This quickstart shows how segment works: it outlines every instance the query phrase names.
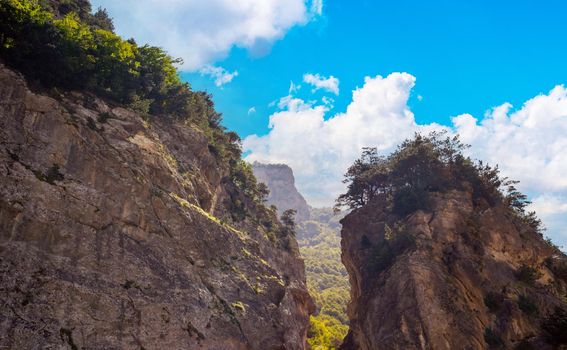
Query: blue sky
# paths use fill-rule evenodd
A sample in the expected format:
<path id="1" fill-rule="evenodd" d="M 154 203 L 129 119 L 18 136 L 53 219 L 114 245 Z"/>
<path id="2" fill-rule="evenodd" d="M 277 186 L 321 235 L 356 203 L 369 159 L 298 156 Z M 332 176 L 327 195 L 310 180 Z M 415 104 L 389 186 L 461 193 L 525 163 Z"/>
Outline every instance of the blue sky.
<path id="1" fill-rule="evenodd" d="M 219 88 L 207 77 L 201 77 L 198 73 L 183 75 L 197 89 L 203 89 L 212 93 L 218 108 L 224 115 L 226 125 L 243 136 L 268 132 L 266 119 L 273 110 L 267 107 L 270 102 L 287 94 L 290 81 L 300 83 L 304 73 L 311 72 L 339 77 L 342 94 L 336 99 L 335 108 L 342 111 L 350 101 L 350 91 L 362 85 L 364 76 L 383 75 L 398 71 L 409 72 L 418 79 L 410 104 L 418 122 L 448 122 L 450 117 L 463 113 L 482 115 L 488 108 L 506 102 L 518 105 L 539 93 L 547 92 L 556 85 L 567 82 L 567 52 L 565 19 L 567 15 L 567 1 L 339 1 L 325 2 L 322 17 L 306 25 L 292 28 L 284 39 L 275 43 L 270 53 L 262 57 L 254 57 L 242 49 L 234 48 L 229 57 L 220 64 L 229 70 L 237 70 L 240 74 L 232 82 Z M 258 112 L 248 117 L 247 111 L 254 106 Z M 424 97 L 421 102 L 417 100 L 417 95 Z"/>
<path id="2" fill-rule="evenodd" d="M 224 124 L 242 137 L 246 160 L 288 164 L 293 168 L 298 188 L 313 206 L 329 206 L 343 190 L 342 175 L 364 146 L 375 146 L 385 155 L 405 138 L 416 132 L 443 130 L 461 135 L 463 140 L 471 145 L 470 156 L 500 165 L 503 175 L 521 180 L 520 189 L 531 196 L 533 206 L 549 229 L 548 234 L 561 245 L 567 246 L 567 91 L 567 44 L 567 2 L 558 0 L 392 1 L 297 0 L 160 0 L 94 0 L 93 5 L 106 7 L 114 18 L 118 34 L 163 47 L 173 55 L 184 59 L 182 77 L 196 89 L 210 92 L 218 110 L 224 115 Z"/>

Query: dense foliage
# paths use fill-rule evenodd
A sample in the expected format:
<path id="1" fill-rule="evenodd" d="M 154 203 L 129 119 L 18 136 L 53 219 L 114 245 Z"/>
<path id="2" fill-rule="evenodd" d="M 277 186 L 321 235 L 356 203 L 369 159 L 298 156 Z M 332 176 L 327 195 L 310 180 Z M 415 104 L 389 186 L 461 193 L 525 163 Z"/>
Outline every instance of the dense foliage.
<path id="1" fill-rule="evenodd" d="M 528 285 L 533 286 L 537 280 L 541 277 L 541 273 L 535 268 L 531 266 L 523 265 L 522 264 L 516 272 L 516 276 L 518 280 Z"/>
<path id="2" fill-rule="evenodd" d="M 317 306 L 317 314 L 311 317 L 311 328 L 308 335 L 308 341 L 312 348 L 318 350 L 337 349 L 342 342 L 348 331 L 348 318 L 346 314 L 346 307 L 350 298 L 348 277 L 345 267 L 341 264 L 340 249 L 340 225 L 338 221 L 344 216 L 334 214 L 331 208 L 326 209 L 311 209 L 311 220 L 299 223 L 297 236 L 299 241 L 301 253 L 305 261 L 308 288 Z"/>
<path id="3" fill-rule="evenodd" d="M 445 192 L 451 190 L 463 190 L 470 191 L 476 204 L 480 206 L 490 206 L 503 202 L 512 209 L 526 222 L 539 232 L 542 224 L 533 213 L 526 213 L 525 208 L 530 203 L 525 195 L 519 192 L 515 186 L 517 182 L 500 177 L 498 168 L 489 166 L 480 162 L 476 163 L 468 157 L 464 156 L 463 152 L 468 146 L 460 142 L 459 137 L 448 137 L 443 133 L 433 133 L 426 136 L 417 133 L 412 139 L 405 140 L 389 157 L 379 156 L 376 148 L 365 148 L 360 159 L 356 160 L 346 173 L 344 182 L 348 184 L 347 192 L 338 198 L 337 207 L 357 208 L 363 206 L 379 196 L 391 202 L 394 213 L 404 216 L 418 210 L 429 210 L 431 193 L 436 192 Z"/>
<path id="4" fill-rule="evenodd" d="M 311 316 L 311 327 L 308 333 L 308 342 L 312 350 L 319 350 L 338 349 L 341 344 L 343 339 L 348 331 L 348 327 L 340 322 L 336 319 L 327 315 Z"/>

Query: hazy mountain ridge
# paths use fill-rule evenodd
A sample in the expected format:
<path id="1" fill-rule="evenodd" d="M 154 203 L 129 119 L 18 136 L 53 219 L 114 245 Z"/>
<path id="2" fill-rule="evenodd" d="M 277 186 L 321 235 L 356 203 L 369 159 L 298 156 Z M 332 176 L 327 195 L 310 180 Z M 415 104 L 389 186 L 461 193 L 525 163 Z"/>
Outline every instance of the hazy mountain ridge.
<path id="1" fill-rule="evenodd" d="M 297 211 L 295 217 L 298 222 L 302 222 L 308 220 L 310 216 L 310 208 L 306 201 L 295 186 L 295 181 L 292 169 L 288 166 L 283 164 L 263 164 L 256 162 L 252 164 L 254 175 L 260 183 L 264 183 L 269 187 L 270 192 L 267 198 L 268 204 L 276 206 L 280 215 L 287 209 L 293 209 Z"/>

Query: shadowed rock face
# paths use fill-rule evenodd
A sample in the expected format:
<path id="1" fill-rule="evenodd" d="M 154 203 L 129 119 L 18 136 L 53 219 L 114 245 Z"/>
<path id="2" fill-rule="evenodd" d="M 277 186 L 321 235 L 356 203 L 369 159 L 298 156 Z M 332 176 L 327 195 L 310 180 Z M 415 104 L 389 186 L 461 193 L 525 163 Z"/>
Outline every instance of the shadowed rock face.
<path id="1" fill-rule="evenodd" d="M 78 349 L 304 349 L 309 315 L 314 306 L 306 290 L 303 262 L 299 259 L 295 240 L 286 251 L 270 241 L 251 221 L 233 227 L 217 218 L 226 215 L 227 187 L 223 179 L 227 176 L 209 151 L 206 138 L 198 129 L 175 122 L 153 121 L 150 126 L 138 115 L 120 107 L 111 107 L 95 97 L 72 93 L 55 99 L 31 92 L 22 77 L 0 65 L 0 333 L 0 348 L 17 349 L 69 348 Z"/>
<path id="2" fill-rule="evenodd" d="M 292 169 L 288 166 L 284 164 L 263 164 L 255 162 L 253 165 L 253 171 L 259 182 L 266 184 L 271 191 L 267 199 L 268 204 L 277 206 L 280 216 L 285 210 L 292 209 L 297 210 L 296 221 L 301 222 L 309 219 L 309 207 L 306 201 L 303 197 L 297 190 L 295 186 L 295 181 Z"/>
<path id="3" fill-rule="evenodd" d="M 508 208 L 501 206 L 480 209 L 475 207 L 469 193 L 455 191 L 444 194 L 434 194 L 432 210 L 427 212 L 420 211 L 401 219 L 391 214 L 384 201 L 378 200 L 354 211 L 342 220 L 342 259 L 348 271 L 351 285 L 351 303 L 349 307 L 350 331 L 342 349 L 487 349 L 490 343 L 500 343 L 503 348 L 512 349 L 521 344 L 525 346 L 529 343 L 534 349 L 552 348 L 544 342 L 540 326 L 543 318 L 553 312 L 555 306 L 565 305 L 567 294 L 566 283 L 548 266 L 566 257 L 546 243 L 539 234 L 515 217 Z M 405 233 L 410 239 L 404 250 L 388 264 L 384 262 L 384 254 L 379 247 L 385 236 L 393 237 Z M 537 269 L 537 281 L 530 283 L 517 276 L 523 265 Z M 530 302 L 535 308 L 527 306 Z"/>

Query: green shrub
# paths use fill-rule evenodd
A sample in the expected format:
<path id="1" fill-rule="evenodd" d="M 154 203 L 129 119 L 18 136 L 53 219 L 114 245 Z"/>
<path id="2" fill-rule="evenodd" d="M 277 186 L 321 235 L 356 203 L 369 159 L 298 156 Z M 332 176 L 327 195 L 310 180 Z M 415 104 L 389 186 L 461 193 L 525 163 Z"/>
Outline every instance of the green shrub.
<path id="1" fill-rule="evenodd" d="M 541 277 L 541 273 L 535 268 L 524 264 L 520 266 L 520 267 L 516 272 L 516 276 L 518 280 L 522 282 L 531 286 L 533 286 L 537 280 Z"/>
<path id="2" fill-rule="evenodd" d="M 393 201 L 393 212 L 401 216 L 405 216 L 414 212 L 418 210 L 427 210 L 430 206 L 429 193 L 422 189 L 417 190 L 410 187 L 405 187 L 400 189 L 395 193 Z"/>
<path id="3" fill-rule="evenodd" d="M 551 270 L 555 276 L 562 280 L 567 281 L 567 259 L 562 258 L 558 257 L 550 257 L 545 260 L 545 266 Z"/>
<path id="4" fill-rule="evenodd" d="M 500 310 L 504 300 L 504 296 L 500 293 L 492 292 L 490 292 L 486 294 L 484 298 L 484 302 L 487 307 L 490 311 L 494 313 Z"/>
<path id="5" fill-rule="evenodd" d="M 262 184 L 258 184 L 253 172 L 252 166 L 248 163 L 239 159 L 231 169 L 230 177 L 233 183 L 248 197 L 252 199 L 259 204 L 264 203 L 269 192 L 266 186 Z"/>
<path id="6" fill-rule="evenodd" d="M 384 240 L 377 244 L 373 249 L 372 255 L 369 266 L 371 270 L 377 273 L 384 271 L 391 266 L 397 256 L 408 250 L 413 248 L 415 245 L 415 241 L 414 237 L 407 233 L 402 231 L 394 234 L 391 238 L 385 237 Z"/>
<path id="7" fill-rule="evenodd" d="M 53 164 L 48 170 L 46 174 L 46 179 L 48 183 L 52 184 L 56 181 L 62 181 L 64 178 L 63 174 L 61 174 L 59 165 L 55 164 Z"/>

